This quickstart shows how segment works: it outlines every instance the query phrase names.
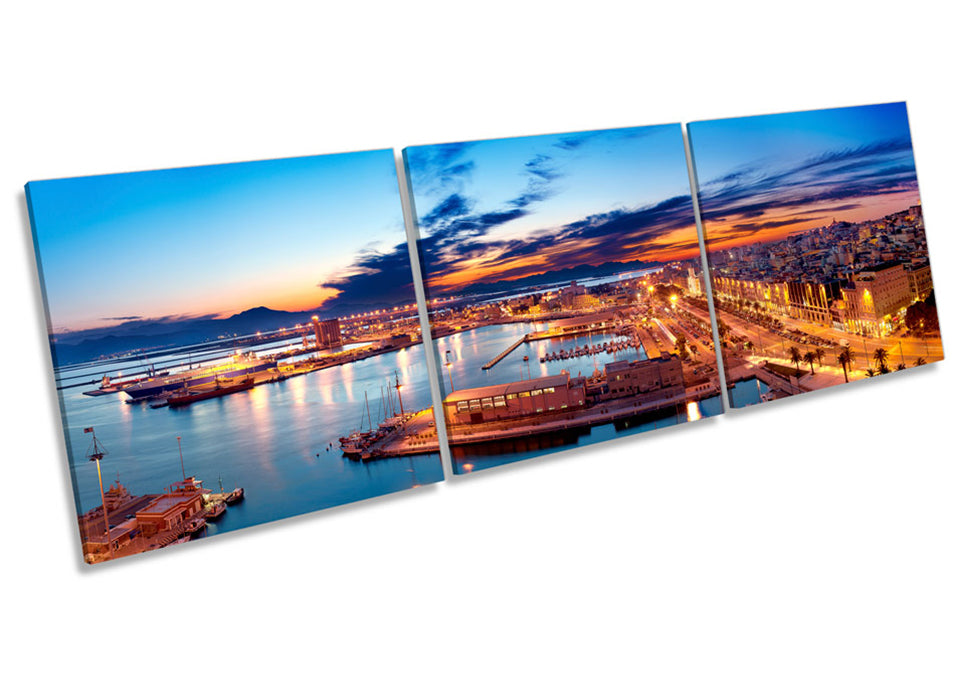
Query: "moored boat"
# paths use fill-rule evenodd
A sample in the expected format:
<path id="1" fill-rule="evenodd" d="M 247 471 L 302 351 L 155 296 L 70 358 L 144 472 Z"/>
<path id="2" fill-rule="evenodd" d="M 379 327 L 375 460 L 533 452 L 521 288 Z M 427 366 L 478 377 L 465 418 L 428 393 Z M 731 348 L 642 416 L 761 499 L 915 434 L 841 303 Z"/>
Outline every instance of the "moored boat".
<path id="1" fill-rule="evenodd" d="M 218 519 L 225 513 L 226 507 L 224 502 L 217 502 L 212 504 L 207 511 L 206 518 L 208 520 L 214 521 Z"/>
<path id="2" fill-rule="evenodd" d="M 164 376 L 158 376 L 130 385 L 124 386 L 123 390 L 132 401 L 154 398 L 165 392 L 174 392 L 220 380 L 242 377 L 255 373 L 266 372 L 277 368 L 277 361 L 273 359 L 258 359 L 253 354 L 232 356 L 228 362 L 204 367 Z"/>
<path id="3" fill-rule="evenodd" d="M 230 384 L 216 380 L 216 387 L 204 390 L 185 390 L 167 397 L 164 402 L 171 407 L 188 405 L 197 401 L 218 397 L 233 393 L 250 389 L 255 386 L 254 378 L 250 376 L 238 382 L 235 382 Z"/>

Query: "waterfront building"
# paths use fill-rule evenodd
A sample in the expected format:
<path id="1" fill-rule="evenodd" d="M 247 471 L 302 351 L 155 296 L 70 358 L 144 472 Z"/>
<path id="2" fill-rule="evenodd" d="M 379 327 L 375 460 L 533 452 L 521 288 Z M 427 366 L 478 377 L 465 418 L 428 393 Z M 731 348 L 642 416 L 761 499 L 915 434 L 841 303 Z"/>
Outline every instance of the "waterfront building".
<path id="1" fill-rule="evenodd" d="M 381 340 L 376 345 L 381 349 L 387 349 L 395 347 L 405 346 L 414 341 L 414 337 L 410 334 L 404 333 L 398 333 Z"/>
<path id="2" fill-rule="evenodd" d="M 567 373 L 504 384 L 465 389 L 453 392 L 444 400 L 445 418 L 450 425 L 475 424 L 490 421 L 524 417 L 533 415 L 578 409 L 585 405 L 585 380 L 581 378 L 571 380 Z"/>
<path id="3" fill-rule="evenodd" d="M 101 505 L 79 517 L 82 548 L 87 560 L 91 562 L 106 559 L 108 555 L 128 549 L 137 537 L 149 538 L 167 532 L 173 537 L 181 535 L 190 519 L 194 518 L 203 508 L 203 490 L 194 478 L 175 483 L 169 493 L 132 496 L 118 480 L 104 494 L 110 525 L 107 535 L 105 525 L 106 518 Z"/>
<path id="4" fill-rule="evenodd" d="M 554 320 L 549 323 L 547 334 L 552 335 L 563 335 L 593 332 L 597 333 L 612 330 L 614 326 L 614 312 L 603 312 L 583 316 Z"/>
<path id="5" fill-rule="evenodd" d="M 685 394 L 685 385 L 682 364 L 678 356 L 663 351 L 659 357 L 640 361 L 616 361 L 605 366 L 606 396 L 610 398 L 631 397 L 639 397 L 636 403 L 674 398 Z"/>
<path id="6" fill-rule="evenodd" d="M 166 531 L 179 531 L 196 514 L 201 510 L 203 505 L 202 489 L 190 481 L 179 484 L 172 492 L 160 495 L 151 503 L 136 513 L 135 520 L 140 531 L 147 538 Z"/>
<path id="7" fill-rule="evenodd" d="M 889 262 L 865 269 L 853 275 L 851 281 L 843 287 L 842 292 L 846 307 L 845 327 L 847 331 L 881 337 L 891 332 L 894 327 L 893 317 L 902 312 L 912 301 L 909 278 L 900 262 Z"/>
<path id="8" fill-rule="evenodd" d="M 340 320 L 338 318 L 321 321 L 316 316 L 311 319 L 315 335 L 316 348 L 321 349 L 340 346 L 343 344 L 342 341 Z"/>

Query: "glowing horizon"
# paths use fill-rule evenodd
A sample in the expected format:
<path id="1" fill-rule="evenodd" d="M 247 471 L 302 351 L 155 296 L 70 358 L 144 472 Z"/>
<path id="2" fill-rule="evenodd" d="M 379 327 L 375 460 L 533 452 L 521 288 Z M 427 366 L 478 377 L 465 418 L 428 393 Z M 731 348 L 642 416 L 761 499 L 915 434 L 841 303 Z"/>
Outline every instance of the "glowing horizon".
<path id="1" fill-rule="evenodd" d="M 375 308 L 413 295 L 397 181 L 393 151 L 373 151 L 31 182 L 27 186 L 36 246 L 53 333 L 112 327 L 127 321 L 179 318 L 223 318 L 258 306 L 293 312 L 314 310 L 335 301 Z M 390 258 L 388 271 L 367 267 L 364 262 L 379 255 Z"/>
<path id="2" fill-rule="evenodd" d="M 707 249 L 714 252 L 751 244 L 776 242 L 794 234 L 826 226 L 834 221 L 859 222 L 875 220 L 920 203 L 905 103 L 888 104 L 689 123 L 689 137 L 700 190 L 699 198 Z"/>
<path id="3" fill-rule="evenodd" d="M 477 283 L 498 283 L 583 265 L 599 266 L 609 262 L 663 262 L 700 257 L 681 129 L 679 124 L 514 138 L 405 148 L 405 157 L 418 216 L 423 269 L 429 294 L 449 295 Z"/>

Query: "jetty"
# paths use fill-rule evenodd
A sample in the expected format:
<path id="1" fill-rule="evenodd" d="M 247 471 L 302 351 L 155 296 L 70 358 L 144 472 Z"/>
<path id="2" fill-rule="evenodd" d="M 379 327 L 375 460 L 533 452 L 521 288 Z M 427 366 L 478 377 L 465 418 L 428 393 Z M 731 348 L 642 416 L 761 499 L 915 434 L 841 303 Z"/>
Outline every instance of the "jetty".
<path id="1" fill-rule="evenodd" d="M 356 461 L 368 462 L 376 460 L 414 455 L 438 453 L 439 449 L 437 434 L 432 407 L 413 413 L 409 413 L 390 419 L 375 431 L 363 433 L 341 438 L 343 456 Z"/>
<path id="2" fill-rule="evenodd" d="M 643 347 L 648 359 L 653 359 L 658 358 L 662 355 L 657 342 L 649 332 L 639 326 L 635 326 L 634 330 L 640 342 Z"/>
<path id="3" fill-rule="evenodd" d="M 525 334 L 521 338 L 491 360 L 482 366 L 482 370 L 487 370 L 491 368 L 520 346 L 529 341 L 529 335 Z"/>

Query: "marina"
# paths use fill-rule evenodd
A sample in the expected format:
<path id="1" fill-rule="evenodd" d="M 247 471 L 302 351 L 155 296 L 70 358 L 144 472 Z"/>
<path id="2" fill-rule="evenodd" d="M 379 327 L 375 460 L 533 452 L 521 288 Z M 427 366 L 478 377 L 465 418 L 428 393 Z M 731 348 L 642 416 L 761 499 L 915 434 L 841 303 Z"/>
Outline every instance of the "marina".
<path id="1" fill-rule="evenodd" d="M 90 398 L 79 385 L 60 391 L 70 425 L 66 432 L 72 472 L 76 483 L 79 516 L 102 504 L 95 466 L 82 455 L 90 443 L 83 425 L 95 423 L 97 436 L 110 443 L 110 453 L 101 462 L 105 479 L 119 478 L 124 486 L 140 493 L 163 488 L 170 479 L 182 478 L 173 432 L 181 436 L 189 470 L 199 479 L 241 479 L 246 503 L 227 490 L 210 493 L 210 499 L 226 506 L 229 510 L 208 518 L 200 534 L 204 537 L 440 480 L 443 476 L 435 442 L 422 445 L 423 439 L 412 439 L 416 456 L 398 455 L 391 447 L 359 464 L 341 456 L 317 455 L 344 433 L 352 432 L 365 405 L 364 393 L 378 394 L 397 371 L 404 408 L 414 415 L 431 404 L 423 347 L 419 343 L 395 349 L 347 349 L 349 362 L 333 352 L 299 366 L 279 362 L 278 369 L 285 379 L 255 384 L 254 388 L 189 403 L 187 407 L 152 409 L 148 401 L 126 403 L 126 396 L 121 390 Z M 91 367 L 103 376 L 128 371 L 130 360 L 110 360 Z M 71 384 L 79 373 L 92 371 L 90 365 L 65 368 L 56 373 L 62 384 Z M 187 364 L 189 355 L 171 356 L 172 360 Z"/>

